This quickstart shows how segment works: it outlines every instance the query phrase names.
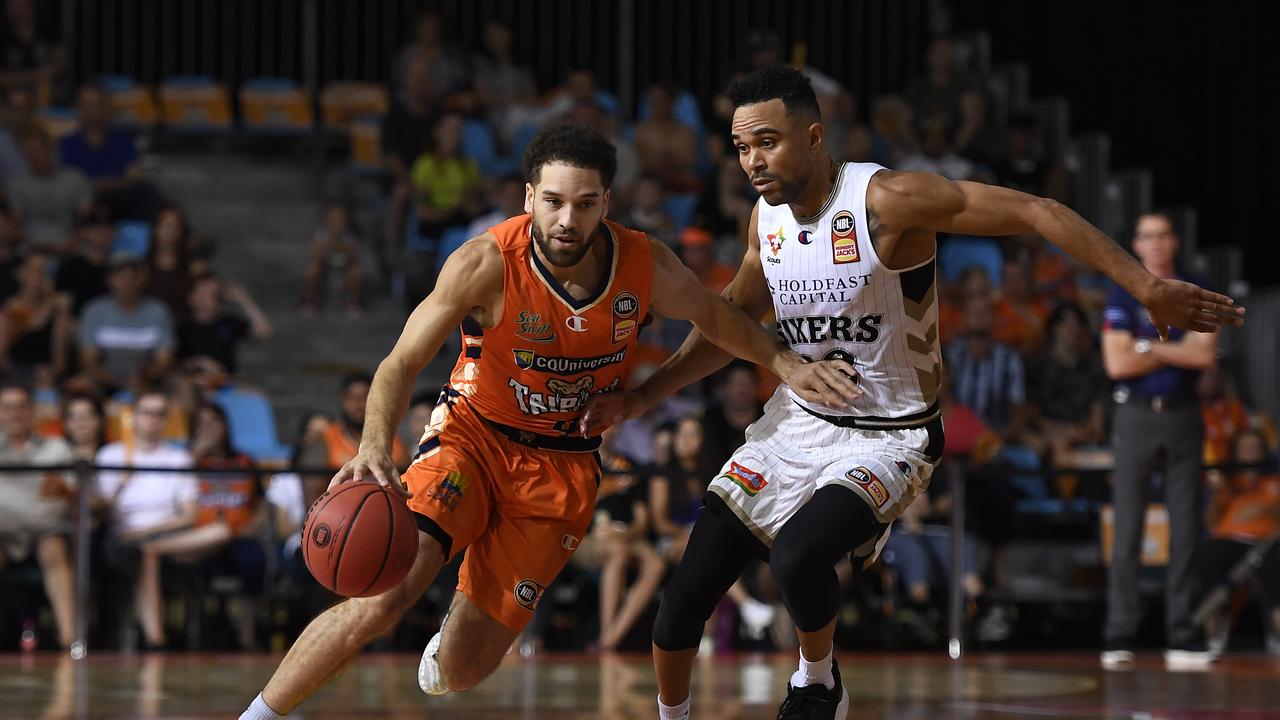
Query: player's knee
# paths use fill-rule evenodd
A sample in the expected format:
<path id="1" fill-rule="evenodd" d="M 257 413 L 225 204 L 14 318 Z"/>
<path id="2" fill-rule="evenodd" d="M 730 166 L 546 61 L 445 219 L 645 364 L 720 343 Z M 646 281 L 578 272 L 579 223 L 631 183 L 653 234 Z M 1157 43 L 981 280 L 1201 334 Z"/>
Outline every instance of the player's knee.
<path id="1" fill-rule="evenodd" d="M 358 633 L 366 642 L 390 632 L 400 620 L 406 609 L 393 590 L 375 597 L 352 600 L 354 613 L 358 627 Z"/>
<path id="2" fill-rule="evenodd" d="M 815 562 L 816 557 L 803 533 L 786 533 L 784 527 L 784 532 L 780 533 L 770 553 L 770 566 L 776 581 L 784 591 L 802 585 L 817 572 L 822 570 L 822 564 Z"/>
<path id="3" fill-rule="evenodd" d="M 659 648 L 666 651 L 676 651 L 688 649 L 698 645 L 706 622 L 714 608 L 715 601 L 708 603 L 705 598 L 680 586 L 678 582 L 670 582 L 664 592 L 653 627 L 653 642 Z"/>

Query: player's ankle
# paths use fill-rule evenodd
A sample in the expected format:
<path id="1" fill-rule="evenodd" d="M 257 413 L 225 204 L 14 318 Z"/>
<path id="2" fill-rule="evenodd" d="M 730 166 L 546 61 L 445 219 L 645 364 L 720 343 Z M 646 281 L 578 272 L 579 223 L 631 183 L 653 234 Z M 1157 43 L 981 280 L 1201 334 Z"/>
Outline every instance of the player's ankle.
<path id="1" fill-rule="evenodd" d="M 246 710 L 240 717 L 240 720 L 278 720 L 285 716 L 273 710 L 265 701 L 261 692 Z"/>
<path id="2" fill-rule="evenodd" d="M 660 720 L 686 720 L 690 717 L 691 696 L 687 697 L 682 703 L 674 706 L 668 706 L 662 702 L 661 695 L 657 700 Z"/>

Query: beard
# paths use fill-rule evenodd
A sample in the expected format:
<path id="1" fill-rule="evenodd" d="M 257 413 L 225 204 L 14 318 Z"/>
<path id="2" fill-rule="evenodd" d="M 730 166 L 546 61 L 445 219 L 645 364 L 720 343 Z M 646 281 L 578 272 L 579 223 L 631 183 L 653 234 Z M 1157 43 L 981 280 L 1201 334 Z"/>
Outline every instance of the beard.
<path id="1" fill-rule="evenodd" d="M 553 234 L 549 237 L 544 234 L 535 215 L 531 224 L 532 234 L 544 258 L 551 264 L 557 267 L 571 267 L 581 262 L 594 243 L 594 231 L 584 239 L 582 234 L 577 231 L 566 231 Z M 563 238 L 578 243 L 575 247 L 567 249 L 555 247 L 552 243 L 552 239 Z"/>
<path id="2" fill-rule="evenodd" d="M 754 183 L 758 178 L 773 181 L 775 187 L 767 193 L 759 193 L 770 206 L 778 206 L 790 204 L 797 199 L 808 180 L 807 176 L 798 182 L 788 181 L 773 173 L 764 171 L 750 176 L 750 181 Z"/>

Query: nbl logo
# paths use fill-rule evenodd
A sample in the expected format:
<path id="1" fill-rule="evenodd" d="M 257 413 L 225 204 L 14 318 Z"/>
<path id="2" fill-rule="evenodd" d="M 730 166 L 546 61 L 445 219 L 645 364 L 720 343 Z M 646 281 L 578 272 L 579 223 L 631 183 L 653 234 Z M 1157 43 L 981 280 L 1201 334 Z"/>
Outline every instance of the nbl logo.
<path id="1" fill-rule="evenodd" d="M 546 588 L 531 580 L 526 579 L 520 581 L 516 586 L 514 590 L 514 594 L 517 601 L 521 606 L 531 611 L 535 609 L 541 596 Z"/>
<path id="2" fill-rule="evenodd" d="M 623 292 L 616 296 L 613 303 L 613 312 L 616 317 L 621 318 L 627 318 L 633 315 L 636 311 L 638 307 L 638 299 L 632 292 Z"/>
<path id="3" fill-rule="evenodd" d="M 327 546 L 331 540 L 332 534 L 331 528 L 326 524 L 319 524 L 313 532 L 312 542 L 317 549 L 321 549 Z"/>
<path id="4" fill-rule="evenodd" d="M 853 218 L 851 214 L 845 212 L 836 216 L 832 222 L 832 229 L 838 236 L 842 237 L 846 236 L 853 230 L 854 224 Z"/>

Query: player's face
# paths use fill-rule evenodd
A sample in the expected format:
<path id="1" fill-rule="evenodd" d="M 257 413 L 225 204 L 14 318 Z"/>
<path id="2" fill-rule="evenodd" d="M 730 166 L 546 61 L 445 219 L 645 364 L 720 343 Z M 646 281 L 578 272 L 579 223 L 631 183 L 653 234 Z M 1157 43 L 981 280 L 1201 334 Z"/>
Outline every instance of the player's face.
<path id="1" fill-rule="evenodd" d="M 819 124 L 806 122 L 800 114 L 789 115 L 781 99 L 773 99 L 766 102 L 740 106 L 734 112 L 731 128 L 731 141 L 737 150 L 740 164 L 756 191 L 772 206 L 794 202 L 808 182 L 821 155 L 821 128 Z"/>
<path id="2" fill-rule="evenodd" d="M 581 261 L 589 251 L 608 206 L 609 192 L 603 185 L 599 171 L 579 168 L 560 163 L 542 165 L 539 172 L 537 184 L 526 184 L 525 211 L 532 213 L 532 232 L 543 257 L 556 267 L 572 267 Z"/>

